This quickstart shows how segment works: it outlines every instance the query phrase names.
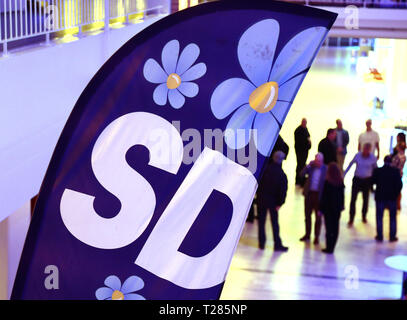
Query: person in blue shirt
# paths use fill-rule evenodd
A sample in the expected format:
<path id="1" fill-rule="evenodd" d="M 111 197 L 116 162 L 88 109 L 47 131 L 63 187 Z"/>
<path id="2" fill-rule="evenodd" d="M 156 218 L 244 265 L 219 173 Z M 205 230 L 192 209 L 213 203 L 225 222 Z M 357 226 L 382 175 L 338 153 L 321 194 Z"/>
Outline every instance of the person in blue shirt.
<path id="1" fill-rule="evenodd" d="M 372 150 L 372 145 L 369 143 L 365 143 L 363 147 L 362 151 L 357 153 L 351 161 L 348 166 L 346 170 L 344 175 L 348 174 L 347 173 L 354 164 L 356 164 L 356 168 L 352 182 L 351 198 L 350 207 L 350 215 L 348 225 L 350 227 L 352 227 L 354 222 L 356 201 L 358 193 L 362 192 L 363 197 L 362 216 L 363 223 L 367 223 L 367 219 L 368 205 L 369 195 L 372 184 L 371 183 L 371 178 L 374 170 L 377 166 L 377 158 L 373 155 Z"/>

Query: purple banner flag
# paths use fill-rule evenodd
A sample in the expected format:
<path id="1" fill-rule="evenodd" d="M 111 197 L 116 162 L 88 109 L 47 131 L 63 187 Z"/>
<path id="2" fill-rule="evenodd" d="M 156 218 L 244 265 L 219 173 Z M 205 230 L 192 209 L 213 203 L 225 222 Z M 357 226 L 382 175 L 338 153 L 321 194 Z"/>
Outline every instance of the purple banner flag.
<path id="1" fill-rule="evenodd" d="M 78 100 L 59 139 L 44 180 L 25 244 L 12 295 L 12 299 L 88 299 L 111 300 L 178 299 L 218 299 L 262 172 L 297 92 L 337 14 L 308 7 L 273 1 L 219 1 L 202 4 L 165 17 L 137 34 L 117 51 L 94 76 Z"/>

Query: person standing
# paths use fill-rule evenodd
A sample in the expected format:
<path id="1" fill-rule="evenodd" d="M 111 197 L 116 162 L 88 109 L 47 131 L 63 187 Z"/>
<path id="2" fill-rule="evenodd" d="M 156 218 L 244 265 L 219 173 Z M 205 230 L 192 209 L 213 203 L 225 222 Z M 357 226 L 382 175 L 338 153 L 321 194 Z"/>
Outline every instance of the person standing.
<path id="1" fill-rule="evenodd" d="M 368 143 L 371 145 L 372 152 L 374 155 L 377 149 L 377 159 L 381 158 L 380 157 L 380 150 L 379 143 L 380 141 L 378 133 L 372 129 L 372 121 L 373 120 L 369 119 L 366 122 L 366 131 L 362 133 L 359 135 L 358 144 L 358 151 L 362 151 L 363 150 L 363 146 Z"/>
<path id="2" fill-rule="evenodd" d="M 321 251 L 330 254 L 334 252 L 339 233 L 339 224 L 341 213 L 344 209 L 344 185 L 341 171 L 339 167 L 336 163 L 332 162 L 328 165 L 326 177 L 320 203 L 320 210 L 324 217 L 326 232 L 326 248 Z"/>
<path id="3" fill-rule="evenodd" d="M 324 162 L 327 166 L 330 162 L 337 162 L 337 157 L 336 159 L 337 154 L 335 142 L 336 136 L 336 130 L 332 128 L 331 128 L 327 130 L 327 134 L 325 138 L 321 140 L 318 146 L 318 152 L 322 153 L 324 157 Z"/>
<path id="4" fill-rule="evenodd" d="M 403 177 L 403 173 L 404 167 L 406 160 L 405 149 L 406 151 L 406 143 L 402 141 L 400 141 L 396 147 L 395 149 L 396 153 L 395 155 L 391 156 L 391 166 L 396 168 L 399 170 L 401 178 Z M 397 199 L 397 210 L 401 210 L 401 191 Z"/>
<path id="5" fill-rule="evenodd" d="M 289 152 L 289 147 L 282 137 L 280 136 L 282 135 L 278 135 L 276 142 L 272 150 L 269 160 L 271 162 L 273 161 L 273 157 L 274 153 L 278 151 L 282 151 L 285 155 L 285 158 L 286 160 Z"/>
<path id="6" fill-rule="evenodd" d="M 343 174 L 343 168 L 344 162 L 347 152 L 347 146 L 349 142 L 349 135 L 347 130 L 343 129 L 343 125 L 341 120 L 337 118 L 336 122 L 337 126 L 335 130 L 336 130 L 336 137 L 335 142 L 337 149 L 337 163 L 340 170 Z"/>
<path id="7" fill-rule="evenodd" d="M 278 151 L 282 151 L 285 155 L 285 159 L 287 158 L 289 151 L 289 146 L 288 146 L 280 135 L 278 135 L 277 139 L 270 156 L 269 161 L 270 163 L 274 162 L 272 161 L 274 153 Z M 246 222 L 253 223 L 255 218 L 256 218 L 254 212 L 254 204 L 257 204 L 257 197 L 255 197 L 252 203 L 247 217 Z"/>
<path id="8" fill-rule="evenodd" d="M 392 157 L 393 157 L 398 154 L 398 149 L 399 145 L 403 143 L 406 144 L 406 137 L 405 133 L 401 132 L 397 134 L 396 141 L 397 142 L 395 147 L 393 149 Z"/>
<path id="9" fill-rule="evenodd" d="M 376 184 L 375 201 L 376 199 L 376 224 L 377 234 L 375 239 L 378 241 L 383 241 L 383 215 L 385 208 L 388 208 L 390 213 L 390 241 L 393 242 L 398 240 L 396 236 L 397 230 L 397 223 L 396 219 L 397 213 L 397 200 L 402 188 L 402 180 L 398 169 L 391 166 L 391 156 L 386 156 L 384 160 L 384 165 L 380 168 L 376 168 L 373 173 L 372 183 Z"/>
<path id="10" fill-rule="evenodd" d="M 305 167 L 308 156 L 309 149 L 311 148 L 311 143 L 310 136 L 309 132 L 307 128 L 307 122 L 306 118 L 303 118 L 300 125 L 296 129 L 294 133 L 295 143 L 295 149 L 297 161 L 296 172 L 296 176 L 295 180 L 297 185 L 303 187 L 305 180 L 300 174 L 303 168 Z"/>
<path id="11" fill-rule="evenodd" d="M 267 212 L 269 209 L 270 213 L 274 242 L 274 251 L 288 251 L 288 247 L 283 246 L 279 233 L 278 212 L 285 201 L 287 190 L 287 178 L 282 168 L 282 162 L 286 156 L 282 151 L 276 151 L 273 155 L 273 162 L 268 164 L 260 182 L 257 192 L 258 218 L 258 226 L 259 248 L 264 249 L 266 241 L 265 226 Z"/>
<path id="12" fill-rule="evenodd" d="M 371 186 L 371 178 L 374 170 L 377 166 L 377 159 L 371 152 L 371 148 L 372 148 L 370 143 L 364 143 L 362 152 L 357 153 L 349 164 L 344 174 L 345 176 L 347 173 L 354 164 L 356 164 L 356 168 L 352 182 L 351 198 L 350 207 L 350 216 L 348 224 L 349 228 L 353 225 L 355 214 L 355 209 L 357 196 L 360 191 L 363 195 L 363 201 L 362 212 L 363 222 L 367 224 L 367 218 L 369 195 L 370 190 Z"/>
<path id="13" fill-rule="evenodd" d="M 403 171 L 406 160 L 405 149 L 406 151 L 406 143 L 404 142 L 400 142 L 397 146 L 396 151 L 397 153 L 393 156 L 392 157 L 391 161 L 391 165 L 399 170 L 401 178 L 403 175 Z"/>
<path id="14" fill-rule="evenodd" d="M 303 194 L 304 194 L 305 222 L 306 234 L 299 240 L 308 242 L 310 240 L 312 225 L 312 212 L 315 211 L 314 244 L 319 244 L 319 238 L 321 227 L 321 214 L 319 210 L 319 204 L 323 189 L 327 169 L 324 163 L 324 158 L 322 153 L 317 153 L 314 160 L 302 170 L 301 175 L 306 176 L 307 174 L 308 178 L 304 186 Z"/>

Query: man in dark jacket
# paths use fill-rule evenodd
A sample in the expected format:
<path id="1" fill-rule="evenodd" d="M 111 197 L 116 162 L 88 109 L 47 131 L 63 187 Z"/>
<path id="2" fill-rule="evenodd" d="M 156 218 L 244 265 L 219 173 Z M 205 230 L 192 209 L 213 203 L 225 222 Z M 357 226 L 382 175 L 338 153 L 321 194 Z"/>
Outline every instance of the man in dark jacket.
<path id="1" fill-rule="evenodd" d="M 310 239 L 312 228 L 312 212 L 315 211 L 314 244 L 319 244 L 319 238 L 321 227 L 321 221 L 320 202 L 326 175 L 327 167 L 324 163 L 324 157 L 322 153 L 318 153 L 313 161 L 312 161 L 302 170 L 301 175 L 308 177 L 303 189 L 305 218 L 305 224 L 306 234 L 299 240 L 302 241 L 308 242 Z"/>
<path id="2" fill-rule="evenodd" d="M 277 139 L 269 159 L 269 163 L 273 163 L 273 157 L 274 153 L 278 151 L 282 151 L 285 155 L 285 159 L 286 159 L 289 152 L 289 146 L 288 146 L 280 135 L 278 135 Z M 250 208 L 248 216 L 246 221 L 252 223 L 253 223 L 255 218 L 254 211 L 254 206 L 255 202 L 257 205 L 257 199 L 258 198 L 254 199 Z"/>
<path id="3" fill-rule="evenodd" d="M 380 168 L 376 168 L 373 173 L 372 181 L 376 186 L 375 198 L 376 202 L 376 222 L 377 232 L 376 241 L 383 241 L 383 217 L 384 209 L 388 207 L 390 214 L 390 241 L 393 242 L 399 240 L 396 236 L 397 228 L 397 223 L 396 219 L 397 213 L 397 200 L 402 188 L 402 182 L 398 168 L 391 167 L 391 156 L 386 156 L 384 160 L 384 165 Z"/>
<path id="4" fill-rule="evenodd" d="M 270 212 L 274 242 L 274 251 L 287 251 L 288 247 L 283 246 L 279 233 L 278 212 L 281 206 L 284 204 L 287 191 L 287 178 L 281 166 L 282 162 L 286 156 L 282 151 L 276 151 L 273 155 L 273 162 L 268 164 L 263 175 L 258 187 L 257 194 L 258 213 L 259 227 L 258 231 L 259 239 L 259 248 L 264 249 L 266 241 L 265 228 L 265 224 L 268 209 Z"/>
<path id="5" fill-rule="evenodd" d="M 294 133 L 295 143 L 295 149 L 297 161 L 296 172 L 296 185 L 303 186 L 305 181 L 304 177 L 301 176 L 300 173 L 305 166 L 308 156 L 309 149 L 311 148 L 311 144 L 310 135 L 307 128 L 307 119 L 303 118 L 300 125 L 296 129 Z"/>
<path id="6" fill-rule="evenodd" d="M 285 155 L 285 159 L 287 158 L 289 151 L 289 147 L 280 135 L 278 135 L 277 139 L 270 156 L 270 163 L 273 162 L 273 156 L 276 151 L 282 151 Z"/>
<path id="7" fill-rule="evenodd" d="M 327 133 L 326 138 L 322 139 L 320 142 L 318 146 L 318 152 L 322 153 L 324 157 L 324 162 L 327 166 L 330 162 L 337 162 L 337 152 L 335 143 L 336 135 L 336 130 L 331 128 L 332 129 L 328 129 Z"/>
<path id="8" fill-rule="evenodd" d="M 347 146 L 349 143 L 349 136 L 348 131 L 343 128 L 342 120 L 338 119 L 336 121 L 337 126 L 335 130 L 336 130 L 336 136 L 335 143 L 337 150 L 337 163 L 342 173 L 343 173 L 343 168 L 344 162 L 347 152 Z"/>

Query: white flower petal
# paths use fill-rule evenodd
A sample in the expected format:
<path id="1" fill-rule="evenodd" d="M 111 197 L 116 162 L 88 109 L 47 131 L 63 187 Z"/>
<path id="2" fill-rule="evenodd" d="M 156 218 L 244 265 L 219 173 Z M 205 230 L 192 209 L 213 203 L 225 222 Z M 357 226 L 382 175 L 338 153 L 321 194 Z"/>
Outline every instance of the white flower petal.
<path id="1" fill-rule="evenodd" d="M 280 124 L 282 125 L 290 109 L 291 105 L 291 103 L 289 102 L 285 102 L 277 101 L 276 105 L 273 107 L 271 111 Z"/>
<path id="2" fill-rule="evenodd" d="M 268 81 L 275 81 L 279 83 L 282 83 L 304 70 L 308 68 L 311 64 L 327 31 L 327 29 L 323 27 L 313 27 L 304 30 L 293 37 L 284 47 L 279 54 L 274 65 Z"/>
<path id="3" fill-rule="evenodd" d="M 293 101 L 297 93 L 306 74 L 301 74 L 283 83 L 279 86 L 278 94 L 278 98 L 276 99 L 291 102 Z"/>
<path id="4" fill-rule="evenodd" d="M 109 298 L 111 298 L 112 295 L 114 290 L 110 288 L 104 287 L 100 287 L 102 288 L 97 289 L 95 293 L 95 295 L 98 300 L 105 300 Z"/>
<path id="5" fill-rule="evenodd" d="M 158 63 L 153 59 L 148 59 L 144 65 L 143 72 L 144 76 L 149 82 L 156 83 L 161 83 L 166 82 L 168 76 Z"/>
<path id="6" fill-rule="evenodd" d="M 270 73 L 279 36 L 279 25 L 277 21 L 273 19 L 267 19 L 256 23 L 246 30 L 239 40 L 238 49 L 238 57 L 241 67 L 248 78 L 257 86 L 259 86 L 267 81 Z"/>
<path id="7" fill-rule="evenodd" d="M 186 46 L 181 53 L 176 69 L 176 73 L 179 75 L 183 74 L 186 71 L 192 66 L 197 59 L 199 55 L 200 51 L 199 47 L 196 44 L 192 43 Z"/>
<path id="8" fill-rule="evenodd" d="M 199 90 L 199 86 L 196 84 L 192 82 L 182 82 L 178 88 L 177 88 L 184 96 L 189 97 L 191 98 L 196 96 L 198 94 Z"/>
<path id="9" fill-rule="evenodd" d="M 239 149 L 247 145 L 250 139 L 252 125 L 257 112 L 252 109 L 247 103 L 241 107 L 233 114 L 228 123 L 225 132 L 225 141 L 228 146 L 233 149 Z"/>
<path id="10" fill-rule="evenodd" d="M 124 296 L 124 300 L 147 300 L 144 297 L 138 294 L 127 294 Z"/>
<path id="11" fill-rule="evenodd" d="M 153 99 L 156 104 L 161 105 L 165 105 L 167 102 L 167 97 L 169 89 L 168 88 L 166 83 L 163 83 L 156 87 L 153 93 Z"/>
<path id="12" fill-rule="evenodd" d="M 223 119 L 229 115 L 235 110 L 239 107 L 249 102 L 249 97 L 252 92 L 257 88 L 248 81 L 244 79 L 238 78 L 232 78 L 222 82 L 222 83 L 217 86 L 212 95 L 210 103 L 212 112 L 217 119 Z"/>
<path id="13" fill-rule="evenodd" d="M 126 279 L 122 286 L 121 291 L 122 293 L 126 295 L 126 294 L 134 292 L 139 290 L 143 288 L 144 286 L 144 281 L 139 277 L 135 276 L 131 276 L 127 279 Z"/>
<path id="14" fill-rule="evenodd" d="M 173 90 L 169 90 L 168 95 L 169 101 L 170 103 L 173 108 L 177 109 L 181 108 L 184 104 L 185 103 L 185 99 L 183 95 L 176 89 L 171 89 Z"/>
<path id="15" fill-rule="evenodd" d="M 105 279 L 104 284 L 108 287 L 114 290 L 120 290 L 121 288 L 121 283 L 120 279 L 116 276 L 114 275 L 110 275 L 112 276 L 109 276 Z"/>
<path id="16" fill-rule="evenodd" d="M 182 81 L 192 81 L 197 79 L 201 77 L 205 74 L 207 69 L 205 64 L 203 63 L 198 63 L 189 69 L 181 75 L 180 74 L 181 80 Z"/>
<path id="17" fill-rule="evenodd" d="M 164 47 L 162 51 L 162 62 L 164 69 L 167 73 L 168 75 L 175 72 L 179 54 L 179 44 L 178 40 L 172 40 L 167 43 Z"/>
<path id="18" fill-rule="evenodd" d="M 278 136 L 280 129 L 279 125 L 270 112 L 266 112 L 268 113 L 258 114 L 254 122 L 253 128 L 257 133 L 257 137 L 255 140 L 254 138 L 257 149 L 262 155 L 266 157 L 270 155 L 275 142 Z"/>

